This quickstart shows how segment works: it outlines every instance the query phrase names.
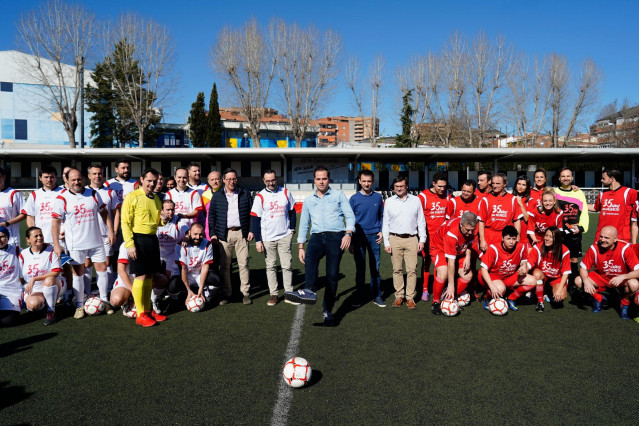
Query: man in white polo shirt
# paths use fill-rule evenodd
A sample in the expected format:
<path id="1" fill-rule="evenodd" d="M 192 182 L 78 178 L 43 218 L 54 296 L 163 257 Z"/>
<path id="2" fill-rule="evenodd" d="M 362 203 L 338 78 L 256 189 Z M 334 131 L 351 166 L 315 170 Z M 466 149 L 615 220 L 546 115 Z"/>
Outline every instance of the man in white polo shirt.
<path id="1" fill-rule="evenodd" d="M 200 193 L 195 189 L 188 187 L 188 172 L 186 168 L 181 167 L 176 169 L 175 173 L 176 187 L 167 192 L 166 198 L 175 202 L 175 213 L 178 218 L 180 227 L 190 227 L 198 216 L 204 209 L 201 199 Z"/>
<path id="2" fill-rule="evenodd" d="M 91 258 L 94 264 L 98 278 L 97 282 L 101 299 L 108 303 L 108 278 L 106 270 L 106 255 L 99 224 L 99 215 L 107 223 L 108 233 L 108 241 L 112 245 L 115 240 L 112 221 L 106 210 L 105 205 L 97 191 L 83 186 L 83 178 L 81 172 L 74 167 L 68 171 L 67 177 L 69 184 L 69 189 L 62 191 L 56 199 L 52 215 L 52 232 L 54 249 L 59 259 L 64 251 L 60 243 L 60 231 L 61 223 L 65 222 L 65 242 L 70 255 L 73 272 L 73 288 L 76 304 L 76 311 L 74 318 L 79 319 L 84 317 L 85 286 L 84 281 L 84 264 L 87 258 Z"/>
<path id="3" fill-rule="evenodd" d="M 20 245 L 19 226 L 19 222 L 26 218 L 26 214 L 22 213 L 22 208 L 24 200 L 19 191 L 7 186 L 6 183 L 6 173 L 4 169 L 0 167 L 0 226 L 4 226 L 8 228 L 11 234 L 9 238 L 9 243 L 18 246 Z"/>
<path id="4" fill-rule="evenodd" d="M 265 189 L 256 194 L 251 211 L 252 221 L 252 229 L 256 242 L 256 251 L 265 253 L 266 270 L 270 296 L 267 305 L 272 307 L 278 303 L 278 283 L 276 271 L 277 254 L 279 253 L 282 270 L 284 290 L 288 292 L 293 291 L 292 278 L 292 262 L 291 245 L 292 237 L 295 232 L 296 220 L 295 202 L 292 194 L 286 189 L 278 186 L 276 173 L 272 170 L 266 170 L 263 174 Z M 284 300 L 289 303 L 295 303 L 288 300 Z"/>
<path id="5" fill-rule="evenodd" d="M 415 309 L 416 305 L 414 301 L 416 284 L 417 253 L 423 250 L 426 239 L 426 224 L 422 206 L 419 198 L 408 193 L 408 178 L 403 175 L 398 175 L 393 181 L 393 188 L 395 195 L 387 199 L 384 208 L 382 231 L 385 245 L 385 251 L 390 254 L 393 268 L 393 281 L 396 299 L 392 306 L 397 308 L 403 304 L 405 298 L 408 309 Z M 407 271 L 406 288 L 404 291 L 403 268 L 403 262 Z"/>

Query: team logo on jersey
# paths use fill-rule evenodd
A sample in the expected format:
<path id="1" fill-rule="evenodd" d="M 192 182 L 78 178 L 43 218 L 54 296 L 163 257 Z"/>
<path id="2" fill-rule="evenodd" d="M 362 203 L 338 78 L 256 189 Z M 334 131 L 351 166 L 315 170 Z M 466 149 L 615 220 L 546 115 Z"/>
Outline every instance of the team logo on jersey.
<path id="1" fill-rule="evenodd" d="M 11 276 L 15 271 L 15 265 L 10 265 L 8 260 L 4 260 L 0 265 L 0 277 L 7 276 Z"/>
<path id="2" fill-rule="evenodd" d="M 548 276 L 558 276 L 559 274 L 559 268 L 554 267 L 554 262 L 545 260 L 541 262 L 540 269 Z"/>
<path id="3" fill-rule="evenodd" d="M 446 208 L 447 207 L 440 204 L 442 203 L 438 202 L 433 202 L 432 204 L 431 202 L 430 217 L 431 219 L 440 218 L 445 216 Z"/>
<path id="4" fill-rule="evenodd" d="M 512 259 L 510 259 L 506 261 L 503 261 L 499 268 L 498 273 L 501 274 L 511 274 L 515 272 L 517 268 L 517 265 L 512 262 Z"/>
<path id="5" fill-rule="evenodd" d="M 604 274 L 610 276 L 614 276 L 622 274 L 622 266 L 620 265 L 615 264 L 614 259 L 610 259 L 612 260 L 606 260 L 602 262 L 603 264 L 603 268 Z"/>
<path id="6" fill-rule="evenodd" d="M 491 216 L 493 220 L 506 220 L 509 214 L 509 210 L 505 210 L 499 205 L 493 205 L 492 209 Z"/>
<path id="7" fill-rule="evenodd" d="M 621 205 L 619 204 L 614 203 L 612 199 L 605 199 L 607 200 L 603 200 L 601 211 L 602 214 L 609 213 L 607 214 L 619 213 L 621 210 Z"/>

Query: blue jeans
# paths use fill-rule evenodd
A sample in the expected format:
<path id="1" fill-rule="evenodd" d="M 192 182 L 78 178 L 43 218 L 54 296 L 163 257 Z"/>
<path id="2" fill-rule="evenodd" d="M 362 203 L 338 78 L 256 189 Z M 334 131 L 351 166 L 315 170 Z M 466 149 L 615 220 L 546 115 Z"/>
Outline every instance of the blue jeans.
<path id="1" fill-rule="evenodd" d="M 368 253 L 369 260 L 370 282 L 370 293 L 373 298 L 382 296 L 381 281 L 379 272 L 380 262 L 380 245 L 376 241 L 378 237 L 376 233 L 372 234 L 355 233 L 353 241 L 353 252 L 356 268 L 356 283 L 357 291 L 360 292 L 360 298 L 366 294 L 363 291 L 365 286 L 366 266 L 366 254 Z"/>
<path id="2" fill-rule="evenodd" d="M 334 307 L 337 290 L 339 267 L 343 252 L 340 248 L 344 232 L 323 232 L 323 233 L 312 233 L 305 254 L 305 289 L 316 291 L 315 283 L 318 277 L 318 269 L 319 263 L 322 257 L 326 256 L 326 274 L 328 283 L 325 289 L 323 305 L 323 309 L 331 313 Z"/>

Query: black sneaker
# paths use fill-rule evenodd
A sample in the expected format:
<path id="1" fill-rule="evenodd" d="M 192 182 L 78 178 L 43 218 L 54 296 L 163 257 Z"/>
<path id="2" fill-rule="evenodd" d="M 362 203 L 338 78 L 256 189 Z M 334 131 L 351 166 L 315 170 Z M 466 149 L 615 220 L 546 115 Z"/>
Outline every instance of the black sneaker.
<path id="1" fill-rule="evenodd" d="M 335 324 L 333 316 L 331 312 L 325 311 L 323 313 L 323 323 L 325 327 L 333 327 Z"/>
<path id="2" fill-rule="evenodd" d="M 48 311 L 46 315 L 46 318 L 44 324 L 46 326 L 54 324 L 57 322 L 55 312 L 53 311 Z"/>
<path id="3" fill-rule="evenodd" d="M 544 312 L 545 309 L 544 304 L 543 302 L 538 302 L 536 306 L 536 312 Z"/>
<path id="4" fill-rule="evenodd" d="M 440 304 L 439 302 L 435 302 L 432 304 L 431 311 L 434 315 L 441 315 L 441 309 Z"/>

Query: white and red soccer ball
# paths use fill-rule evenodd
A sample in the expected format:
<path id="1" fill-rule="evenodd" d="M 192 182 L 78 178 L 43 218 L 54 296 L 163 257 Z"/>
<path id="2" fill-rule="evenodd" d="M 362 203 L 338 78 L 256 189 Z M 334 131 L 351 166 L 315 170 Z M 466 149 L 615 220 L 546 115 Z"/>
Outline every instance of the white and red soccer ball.
<path id="1" fill-rule="evenodd" d="M 454 316 L 458 315 L 460 310 L 458 303 L 453 299 L 444 299 L 446 300 L 442 300 L 440 305 L 440 309 L 443 315 L 451 317 Z"/>
<path id="2" fill-rule="evenodd" d="M 282 373 L 284 381 L 291 387 L 296 388 L 300 388 L 306 385 L 311 380 L 312 370 L 308 361 L 300 357 L 293 357 L 285 363 Z"/>
<path id="3" fill-rule="evenodd" d="M 502 316 L 507 314 L 508 310 L 508 306 L 506 301 L 502 298 L 493 298 L 489 303 L 489 310 L 491 314 L 498 316 Z"/>
<path id="4" fill-rule="evenodd" d="M 191 312 L 197 312 L 201 311 L 204 307 L 205 303 L 205 299 L 201 297 L 192 297 L 186 304 L 187 309 Z"/>
<path id="5" fill-rule="evenodd" d="M 466 291 L 462 291 L 459 295 L 457 299 L 457 304 L 458 302 L 459 307 L 464 307 L 469 305 L 471 300 L 470 294 Z"/>
<path id="6" fill-rule="evenodd" d="M 85 301 L 84 308 L 86 314 L 90 316 L 94 316 L 104 312 L 107 304 L 98 297 L 91 297 Z"/>

